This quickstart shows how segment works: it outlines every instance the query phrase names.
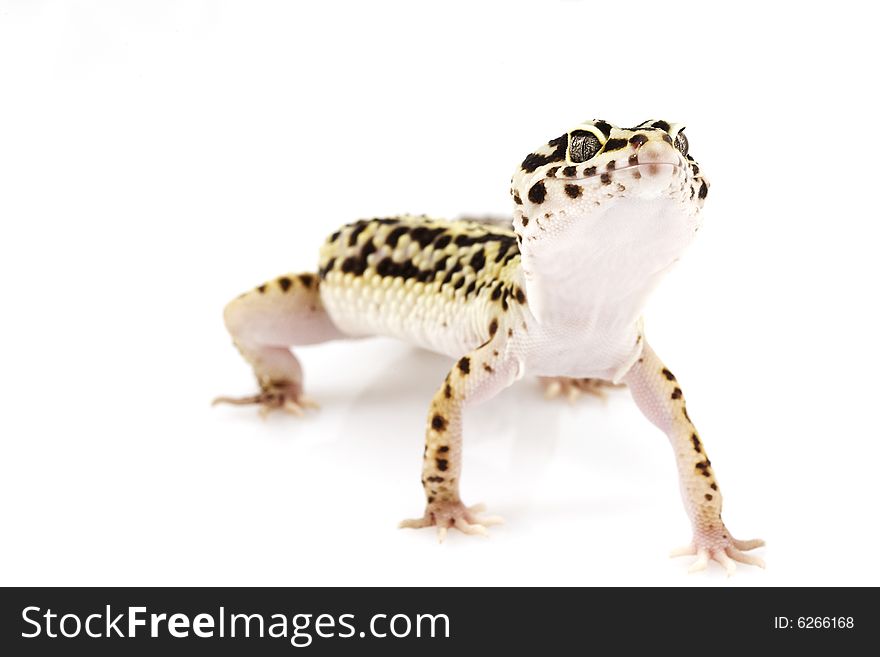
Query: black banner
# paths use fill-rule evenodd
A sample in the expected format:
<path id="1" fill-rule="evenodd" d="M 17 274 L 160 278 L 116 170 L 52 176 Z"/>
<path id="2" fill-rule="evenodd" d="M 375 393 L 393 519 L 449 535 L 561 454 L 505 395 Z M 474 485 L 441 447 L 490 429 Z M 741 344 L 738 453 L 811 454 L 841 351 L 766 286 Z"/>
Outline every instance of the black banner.
<path id="1" fill-rule="evenodd" d="M 2 655 L 65 654 L 74 649 L 92 655 L 149 654 L 175 655 L 208 654 L 359 654 L 366 651 L 388 654 L 448 655 L 449 649 L 472 651 L 483 648 L 517 653 L 610 647 L 615 654 L 628 654 L 637 649 L 658 649 L 711 654 L 723 649 L 766 650 L 803 648 L 850 651 L 876 634 L 877 605 L 868 603 L 874 590 L 861 589 L 599 588 L 582 589 L 570 588 L 198 588 L 26 588 L 1 590 Z"/>

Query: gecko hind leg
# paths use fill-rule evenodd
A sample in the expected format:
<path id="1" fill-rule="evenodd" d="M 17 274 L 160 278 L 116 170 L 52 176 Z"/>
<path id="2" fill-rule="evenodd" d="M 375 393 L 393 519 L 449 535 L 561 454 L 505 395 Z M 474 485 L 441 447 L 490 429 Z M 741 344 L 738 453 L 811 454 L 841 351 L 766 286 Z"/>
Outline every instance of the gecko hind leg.
<path id="1" fill-rule="evenodd" d="M 213 404 L 260 405 L 262 415 L 279 408 L 298 415 L 303 414 L 305 408 L 318 406 L 303 395 L 303 369 L 289 347 L 313 344 L 346 337 L 335 327 L 324 309 L 319 292 L 320 281 L 317 275 L 310 273 L 281 276 L 239 296 L 228 304 L 224 311 L 224 321 L 236 347 L 253 369 L 260 388 L 257 394 L 237 398 L 221 396 L 214 400 Z"/>

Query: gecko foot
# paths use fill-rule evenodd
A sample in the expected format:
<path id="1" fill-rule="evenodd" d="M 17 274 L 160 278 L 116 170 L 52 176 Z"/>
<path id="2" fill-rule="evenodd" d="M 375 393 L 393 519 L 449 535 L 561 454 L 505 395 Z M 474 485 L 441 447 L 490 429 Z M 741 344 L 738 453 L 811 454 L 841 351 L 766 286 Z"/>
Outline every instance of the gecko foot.
<path id="1" fill-rule="evenodd" d="M 734 539 L 723 525 L 720 530 L 707 533 L 699 532 L 691 544 L 674 550 L 670 553 L 670 557 L 689 556 L 696 556 L 696 560 L 691 565 L 688 572 L 692 573 L 705 570 L 710 560 L 714 560 L 723 566 L 728 577 L 734 574 L 736 569 L 736 562 L 765 568 L 765 563 L 760 557 L 745 554 L 745 552 L 765 545 L 764 540 L 756 539 L 746 541 Z"/>
<path id="2" fill-rule="evenodd" d="M 462 502 L 439 501 L 428 503 L 424 517 L 404 520 L 399 524 L 399 528 L 420 528 L 436 526 L 439 542 L 443 542 L 446 536 L 448 528 L 454 528 L 466 534 L 471 534 L 488 536 L 487 526 L 504 523 L 500 516 L 487 516 L 477 515 L 485 510 L 485 505 L 479 504 L 467 508 Z"/>
<path id="3" fill-rule="evenodd" d="M 247 405 L 255 404 L 260 406 L 260 414 L 264 417 L 273 410 L 283 410 L 298 416 L 303 416 L 308 408 L 318 409 L 318 403 L 303 395 L 301 385 L 288 382 L 271 382 L 263 386 L 262 392 L 253 395 L 239 398 L 221 396 L 214 399 L 212 405 L 220 404 Z"/>
<path id="4" fill-rule="evenodd" d="M 602 399 L 606 399 L 606 389 L 623 388 L 623 384 L 615 384 L 601 379 L 585 378 L 553 377 L 538 377 L 544 389 L 544 395 L 546 399 L 561 397 L 572 403 L 583 395 L 591 395 Z"/>

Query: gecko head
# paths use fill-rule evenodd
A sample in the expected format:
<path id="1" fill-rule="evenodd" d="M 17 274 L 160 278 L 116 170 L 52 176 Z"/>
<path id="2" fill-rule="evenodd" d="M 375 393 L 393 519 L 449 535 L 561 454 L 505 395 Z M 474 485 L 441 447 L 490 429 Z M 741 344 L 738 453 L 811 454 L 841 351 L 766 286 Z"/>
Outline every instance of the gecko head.
<path id="1" fill-rule="evenodd" d="M 598 234 L 625 234 L 629 240 L 640 239 L 684 242 L 699 228 L 700 212 L 708 192 L 708 183 L 691 155 L 683 124 L 651 119 L 631 128 L 620 128 L 600 119 L 581 123 L 528 155 L 513 176 L 511 190 L 515 206 L 513 226 L 525 251 L 543 241 L 552 242 L 559 238 L 570 240 Z"/>

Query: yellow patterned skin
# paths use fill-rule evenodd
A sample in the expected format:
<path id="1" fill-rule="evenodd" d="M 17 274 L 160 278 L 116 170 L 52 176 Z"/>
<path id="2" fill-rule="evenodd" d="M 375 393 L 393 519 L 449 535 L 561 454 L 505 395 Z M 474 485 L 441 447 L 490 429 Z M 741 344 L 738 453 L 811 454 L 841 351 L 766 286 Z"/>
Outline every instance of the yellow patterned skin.
<path id="1" fill-rule="evenodd" d="M 321 248 L 318 273 L 322 280 L 321 297 L 334 324 L 349 335 L 389 335 L 456 358 L 488 339 L 491 321 L 499 322 L 525 300 L 516 238 L 511 229 L 470 221 L 440 221 L 424 217 L 402 216 L 397 218 L 364 220 L 345 226 L 330 236 Z"/>
<path id="2" fill-rule="evenodd" d="M 645 341 L 641 315 L 650 293 L 689 246 L 700 226 L 709 185 L 689 148 L 683 125 L 656 119 L 625 129 L 600 120 L 583 122 L 527 155 L 512 177 L 513 221 L 481 220 L 447 221 L 412 215 L 355 221 L 330 235 L 321 246 L 317 272 L 284 275 L 234 299 L 225 309 L 225 323 L 238 349 L 253 368 L 261 389 L 255 396 L 218 401 L 259 405 L 264 411 L 280 407 L 299 414 L 311 403 L 304 395 L 304 374 L 290 347 L 372 335 L 391 336 L 451 357 L 453 364 L 431 400 L 427 416 L 421 480 L 427 502 L 423 516 L 401 523 L 406 527 L 436 526 L 442 540 L 448 528 L 480 534 L 498 518 L 480 516 L 478 507 L 466 507 L 459 496 L 462 456 L 462 412 L 466 406 L 492 397 L 527 373 L 540 376 L 561 391 L 599 391 L 598 382 L 627 385 L 643 414 L 667 434 L 675 452 L 685 506 L 695 531 L 692 544 L 681 553 L 696 554 L 695 570 L 715 559 L 732 573 L 734 560 L 761 565 L 760 559 L 742 554 L 762 542 L 733 540 L 721 519 L 721 492 L 704 445 L 686 411 L 680 384 Z"/>

